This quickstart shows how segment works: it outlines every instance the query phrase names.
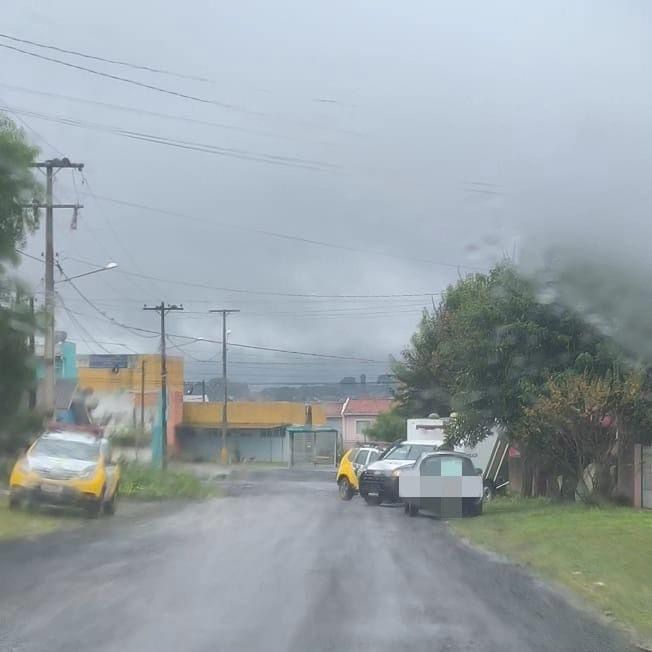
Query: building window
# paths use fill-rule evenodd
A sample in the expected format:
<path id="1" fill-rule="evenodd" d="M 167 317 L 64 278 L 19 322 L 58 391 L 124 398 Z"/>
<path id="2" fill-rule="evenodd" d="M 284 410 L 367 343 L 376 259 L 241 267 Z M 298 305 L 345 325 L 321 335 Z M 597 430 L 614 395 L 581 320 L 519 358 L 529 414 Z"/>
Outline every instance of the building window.
<path id="1" fill-rule="evenodd" d="M 363 420 L 356 420 L 355 425 L 355 431 L 357 435 L 361 435 L 365 434 L 366 430 L 372 425 L 372 421 L 367 419 Z"/>

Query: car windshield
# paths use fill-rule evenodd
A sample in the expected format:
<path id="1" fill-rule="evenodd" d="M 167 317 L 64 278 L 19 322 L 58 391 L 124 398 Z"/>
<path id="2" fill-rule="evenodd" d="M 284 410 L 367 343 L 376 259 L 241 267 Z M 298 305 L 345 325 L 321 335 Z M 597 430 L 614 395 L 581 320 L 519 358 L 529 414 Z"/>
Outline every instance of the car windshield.
<path id="1" fill-rule="evenodd" d="M 72 459 L 84 461 L 94 461 L 99 455 L 100 446 L 99 442 L 88 442 L 49 438 L 40 438 L 31 451 L 32 455 Z"/>
<path id="2" fill-rule="evenodd" d="M 403 444 L 391 449 L 383 459 L 390 460 L 406 460 L 415 461 L 423 452 L 429 452 L 436 450 L 436 446 L 428 445 Z"/>

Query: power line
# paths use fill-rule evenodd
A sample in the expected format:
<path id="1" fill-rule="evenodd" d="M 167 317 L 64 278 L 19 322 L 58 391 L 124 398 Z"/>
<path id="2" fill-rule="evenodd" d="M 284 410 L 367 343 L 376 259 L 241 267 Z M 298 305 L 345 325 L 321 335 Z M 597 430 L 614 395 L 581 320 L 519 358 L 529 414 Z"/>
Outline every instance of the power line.
<path id="1" fill-rule="evenodd" d="M 255 152 L 236 148 L 230 148 L 214 145 L 159 136 L 142 132 L 126 130 L 119 127 L 97 123 L 87 122 L 81 120 L 37 112 L 17 107 L 7 106 L 1 106 L 2 110 L 21 115 L 69 126 L 116 135 L 133 140 L 166 146 L 184 150 L 194 151 L 247 161 L 263 163 L 284 167 L 288 167 L 318 171 L 329 171 L 334 172 L 339 166 L 325 162 L 307 159 Z"/>
<path id="2" fill-rule="evenodd" d="M 139 115 L 179 121 L 200 126 L 207 126 L 225 130 L 278 139 L 307 142 L 302 138 L 249 127 L 245 127 L 218 122 L 199 119 L 181 115 L 167 113 L 129 106 L 63 94 L 27 88 L 0 82 L 0 86 L 10 90 L 66 100 L 125 112 L 129 112 Z M 328 141 L 315 141 L 322 145 Z"/>
<path id="3" fill-rule="evenodd" d="M 229 346 L 245 349 L 274 352 L 286 353 L 290 354 L 328 359 L 337 359 L 357 361 L 376 361 L 371 359 L 353 356 L 347 356 L 336 354 L 327 354 L 284 349 L 280 348 L 241 344 L 230 342 Z M 110 322 L 128 330 L 144 333 L 152 333 L 157 337 L 161 336 L 159 332 L 134 326 L 130 326 L 117 321 L 95 306 L 92 301 L 85 296 L 74 283 L 68 279 L 67 275 L 62 271 L 69 283 L 82 298 L 97 312 Z M 169 333 L 170 336 L 188 340 L 196 340 L 199 338 L 178 334 Z M 215 340 L 208 338 L 202 338 L 203 341 L 218 344 L 222 344 L 222 340 Z"/>
<path id="4" fill-rule="evenodd" d="M 155 207 L 148 205 L 101 195 L 95 195 L 96 199 L 116 204 L 182 219 L 186 221 L 195 221 L 203 224 L 218 225 L 230 229 L 256 233 L 265 236 L 335 249 L 348 251 L 356 253 L 362 253 L 426 264 L 473 271 L 484 271 L 483 268 L 474 267 L 460 264 L 445 262 L 411 256 L 396 254 L 389 252 L 345 245 L 276 232 L 235 224 L 212 220 L 208 221 L 177 211 Z M 429 296 L 434 293 L 421 293 L 417 296 Z"/>
<path id="5" fill-rule="evenodd" d="M 62 296 L 57 292 L 57 296 L 64 310 L 73 324 L 79 329 L 81 333 L 86 335 L 88 339 L 106 353 L 112 353 L 101 344 L 100 344 L 68 309 Z M 84 343 L 88 345 L 88 341 Z"/>
<path id="6" fill-rule="evenodd" d="M 192 95 L 150 84 L 129 78 L 101 71 L 33 52 L 14 46 L 4 43 L 0 43 L 0 47 L 10 50 L 35 58 L 89 73 L 98 76 L 129 84 L 150 90 L 200 103 L 207 104 L 230 110 L 238 111 L 254 115 L 265 115 L 265 114 L 248 110 L 233 104 Z"/>
<path id="7" fill-rule="evenodd" d="M 0 37 L 13 41 L 80 57 L 135 69 L 179 78 L 203 82 L 216 83 L 215 80 L 199 76 L 191 75 L 183 73 L 179 73 L 162 68 L 128 62 L 123 60 L 112 59 L 89 54 L 78 51 L 45 44 L 34 41 L 28 39 L 20 38 L 6 34 L 0 33 Z"/>
<path id="8" fill-rule="evenodd" d="M 287 293 L 275 291 L 256 290 L 218 286 L 176 280 L 136 273 L 118 267 L 115 272 L 130 276 L 134 276 L 169 283 L 204 289 L 244 294 L 295 298 L 324 299 L 383 299 L 428 297 L 442 294 L 439 292 L 407 293 L 381 294 L 329 294 L 307 293 Z M 86 260 L 69 256 L 69 259 L 86 264 L 93 264 Z M 99 199 L 105 199 L 99 196 L 95 197 Z M 140 206 L 142 208 L 148 209 L 148 207 Z M 213 303 L 211 300 L 205 303 Z"/>

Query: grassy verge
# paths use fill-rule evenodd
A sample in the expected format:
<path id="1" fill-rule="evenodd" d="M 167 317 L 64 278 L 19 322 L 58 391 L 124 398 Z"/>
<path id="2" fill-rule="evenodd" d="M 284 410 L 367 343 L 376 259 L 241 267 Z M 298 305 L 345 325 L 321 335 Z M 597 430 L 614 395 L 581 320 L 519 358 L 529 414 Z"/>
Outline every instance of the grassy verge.
<path id="1" fill-rule="evenodd" d="M 15 511 L 9 511 L 6 497 L 0 497 L 0 540 L 5 540 L 31 536 L 50 532 L 64 527 L 68 522 L 66 519 L 58 516 L 48 516 L 39 512 Z"/>
<path id="2" fill-rule="evenodd" d="M 174 470 L 160 471 L 149 466 L 133 463 L 122 463 L 121 470 L 120 493 L 122 497 L 131 497 L 145 499 L 166 499 L 170 498 L 197 499 L 218 495 L 217 487 L 203 481 L 195 475 L 189 472 Z"/>
<path id="3" fill-rule="evenodd" d="M 652 641 L 652 566 L 650 562 L 652 547 L 652 512 L 643 512 L 621 507 L 589 508 L 582 505 L 557 505 L 544 500 L 504 498 L 486 505 L 483 517 L 452 522 L 453 529 L 463 536 L 485 548 L 499 552 L 528 565 L 545 576 L 565 585 L 611 616 L 635 631 L 646 641 Z"/>

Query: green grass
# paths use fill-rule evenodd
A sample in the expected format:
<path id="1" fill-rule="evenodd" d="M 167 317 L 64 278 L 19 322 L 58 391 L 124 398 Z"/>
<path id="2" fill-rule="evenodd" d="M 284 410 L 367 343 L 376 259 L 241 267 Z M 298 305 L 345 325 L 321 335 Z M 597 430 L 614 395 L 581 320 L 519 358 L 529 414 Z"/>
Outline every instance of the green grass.
<path id="1" fill-rule="evenodd" d="M 644 512 L 622 507 L 589 508 L 582 505 L 560 505 L 536 499 L 503 498 L 485 505 L 485 516 L 451 522 L 455 531 L 482 547 L 499 552 L 572 589 L 607 614 L 614 617 L 648 641 L 652 641 L 652 512 Z"/>
<path id="2" fill-rule="evenodd" d="M 171 470 L 163 471 L 145 465 L 133 463 L 122 463 L 121 468 L 120 493 L 121 497 L 130 497 L 153 500 L 174 498 L 189 499 L 198 499 L 219 494 L 216 486 L 203 481 L 195 475 L 188 472 Z"/>
<path id="3" fill-rule="evenodd" d="M 0 540 L 5 540 L 32 536 L 47 533 L 61 528 L 69 524 L 69 520 L 64 517 L 46 515 L 38 511 L 31 512 L 22 510 L 12 511 L 8 509 L 7 499 L 3 496 L 0 500 Z"/>

